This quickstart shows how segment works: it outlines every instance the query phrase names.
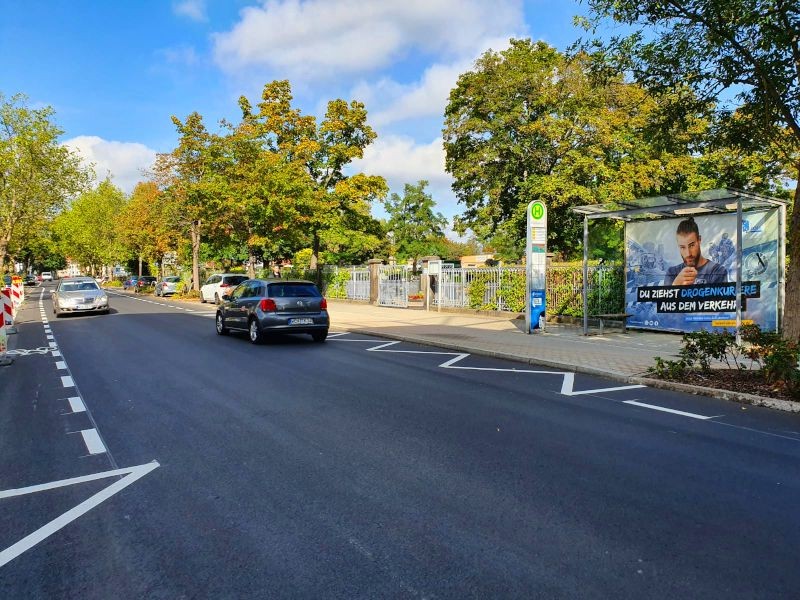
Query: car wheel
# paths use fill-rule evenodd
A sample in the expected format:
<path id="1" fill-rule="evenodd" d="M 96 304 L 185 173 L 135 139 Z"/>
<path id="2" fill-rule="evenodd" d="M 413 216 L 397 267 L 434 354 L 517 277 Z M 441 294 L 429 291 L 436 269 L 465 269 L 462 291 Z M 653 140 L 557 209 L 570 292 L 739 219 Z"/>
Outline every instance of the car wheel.
<path id="1" fill-rule="evenodd" d="M 200 292 L 200 302 L 202 303 L 206 303 L 206 301 L 203 295 L 202 290 Z"/>
<path id="2" fill-rule="evenodd" d="M 328 330 L 326 329 L 327 330 L 316 332 L 314 332 L 311 334 L 314 341 L 320 343 L 325 342 L 326 339 L 328 335 Z"/>
<path id="3" fill-rule="evenodd" d="M 218 335 L 228 335 L 229 329 L 225 325 L 224 318 L 222 314 L 218 312 L 216 316 L 216 331 Z"/>
<path id="4" fill-rule="evenodd" d="M 261 331 L 260 327 L 256 319 L 251 319 L 248 330 L 249 338 L 250 342 L 254 344 L 261 344 L 264 340 L 264 336 Z"/>
<path id="5" fill-rule="evenodd" d="M 214 303 L 217 305 L 221 304 L 220 303 L 220 299 L 218 294 L 216 293 L 215 292 L 214 299 Z"/>

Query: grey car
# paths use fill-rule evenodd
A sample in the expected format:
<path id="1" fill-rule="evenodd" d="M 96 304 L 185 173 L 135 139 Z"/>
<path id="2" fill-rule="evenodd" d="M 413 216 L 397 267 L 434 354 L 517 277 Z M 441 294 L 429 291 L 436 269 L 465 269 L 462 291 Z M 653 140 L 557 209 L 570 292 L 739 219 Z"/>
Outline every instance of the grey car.
<path id="1" fill-rule="evenodd" d="M 226 335 L 231 330 L 247 331 L 251 343 L 259 344 L 272 334 L 299 333 L 310 334 L 315 342 L 324 342 L 327 337 L 330 323 L 326 300 L 313 282 L 298 280 L 272 280 L 252 279 L 239 284 L 232 292 L 223 296 L 223 301 L 216 313 L 216 330 L 219 335 Z"/>
<path id="2" fill-rule="evenodd" d="M 157 282 L 155 288 L 155 296 L 164 296 L 174 294 L 177 292 L 177 287 L 181 280 L 179 276 L 169 276 Z"/>
<path id="3" fill-rule="evenodd" d="M 52 295 L 53 307 L 54 314 L 59 317 L 66 313 L 89 312 L 97 312 L 108 313 L 110 309 L 107 293 L 101 289 L 93 278 L 87 277 L 74 277 L 61 280 Z"/>

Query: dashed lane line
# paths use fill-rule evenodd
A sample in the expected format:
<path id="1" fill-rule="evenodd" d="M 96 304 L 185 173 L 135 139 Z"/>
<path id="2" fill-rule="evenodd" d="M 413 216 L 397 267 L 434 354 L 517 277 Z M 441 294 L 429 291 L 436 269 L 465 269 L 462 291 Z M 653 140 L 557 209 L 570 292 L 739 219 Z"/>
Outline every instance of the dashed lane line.
<path id="1" fill-rule="evenodd" d="M 81 430 L 80 432 L 88 451 L 92 455 L 106 453 L 106 448 L 96 429 L 92 428 L 93 429 Z"/>

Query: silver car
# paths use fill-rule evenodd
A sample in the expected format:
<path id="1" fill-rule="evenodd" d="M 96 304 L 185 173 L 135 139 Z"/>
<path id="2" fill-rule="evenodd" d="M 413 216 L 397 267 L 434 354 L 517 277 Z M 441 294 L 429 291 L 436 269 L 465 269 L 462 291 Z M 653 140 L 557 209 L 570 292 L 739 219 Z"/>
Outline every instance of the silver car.
<path id="1" fill-rule="evenodd" d="M 61 280 L 52 295 L 53 307 L 54 314 L 58 317 L 66 313 L 89 312 L 97 312 L 108 313 L 110 309 L 107 293 L 101 289 L 93 278 L 87 277 L 74 277 Z"/>
<path id="2" fill-rule="evenodd" d="M 239 284 L 232 293 L 223 295 L 223 303 L 218 309 L 216 315 L 216 330 L 219 335 L 225 335 L 231 330 L 247 331 L 251 343 L 258 344 L 273 334 L 298 333 L 310 334 L 315 342 L 324 342 L 327 337 L 330 323 L 326 301 L 314 283 L 300 280 L 268 280 L 252 279 Z"/>
<path id="3" fill-rule="evenodd" d="M 180 283 L 181 279 L 177 276 L 169 276 L 156 283 L 154 292 L 156 296 L 165 296 L 177 293 L 177 287 Z"/>

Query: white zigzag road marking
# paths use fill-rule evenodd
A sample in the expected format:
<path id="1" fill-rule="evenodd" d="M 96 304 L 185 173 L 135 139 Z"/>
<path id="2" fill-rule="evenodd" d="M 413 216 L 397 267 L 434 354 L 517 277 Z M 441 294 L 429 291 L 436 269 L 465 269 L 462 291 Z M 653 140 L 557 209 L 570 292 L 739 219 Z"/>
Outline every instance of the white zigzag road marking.
<path id="1" fill-rule="evenodd" d="M 586 395 L 598 393 L 633 389 L 647 387 L 639 384 L 574 391 L 574 384 L 575 374 L 570 372 L 543 370 L 495 368 L 463 366 L 457 366 L 455 364 L 472 355 L 468 353 L 463 353 L 443 351 L 422 351 L 386 349 L 401 343 L 401 341 L 390 341 L 365 349 L 369 352 L 379 352 L 409 354 L 444 355 L 454 357 L 438 365 L 440 368 L 466 370 L 536 374 L 559 375 L 564 376 L 560 392 L 562 395 L 571 396 Z M 332 341 L 348 342 L 375 343 L 375 340 L 363 339 L 341 339 L 340 336 L 347 335 L 347 332 L 334 334 L 328 338 Z"/>

